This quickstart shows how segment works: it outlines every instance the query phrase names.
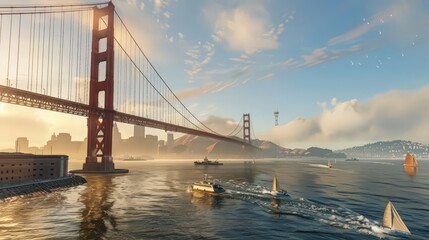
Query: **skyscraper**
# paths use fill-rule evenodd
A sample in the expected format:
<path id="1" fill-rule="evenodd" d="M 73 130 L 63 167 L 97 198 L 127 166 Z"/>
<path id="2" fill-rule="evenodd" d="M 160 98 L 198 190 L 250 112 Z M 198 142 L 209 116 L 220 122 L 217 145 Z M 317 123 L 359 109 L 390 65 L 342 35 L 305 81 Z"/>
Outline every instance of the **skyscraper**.
<path id="1" fill-rule="evenodd" d="M 134 137 L 139 138 L 144 138 L 145 136 L 145 127 L 143 126 L 134 125 Z"/>

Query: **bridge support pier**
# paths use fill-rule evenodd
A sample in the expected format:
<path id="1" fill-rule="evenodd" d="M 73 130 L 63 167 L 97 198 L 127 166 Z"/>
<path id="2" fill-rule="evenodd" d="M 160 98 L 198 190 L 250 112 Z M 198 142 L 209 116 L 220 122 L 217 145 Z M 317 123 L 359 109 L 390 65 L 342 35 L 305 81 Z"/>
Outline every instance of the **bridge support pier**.
<path id="1" fill-rule="evenodd" d="M 107 6 L 102 8 L 94 7 L 93 14 L 92 46 L 91 59 L 90 95 L 89 104 L 90 108 L 88 119 L 87 156 L 82 170 L 74 171 L 76 173 L 124 173 L 129 171 L 125 169 L 115 169 L 112 156 L 112 137 L 114 113 L 113 101 L 114 93 L 114 5 L 110 1 Z M 100 53 L 100 40 L 105 39 L 106 50 Z M 100 20 L 107 22 L 107 28 L 100 28 Z M 105 63 L 104 68 L 100 68 L 100 63 Z M 99 79 L 100 75 L 106 77 L 103 79 Z M 99 72 L 106 71 L 101 75 Z"/>

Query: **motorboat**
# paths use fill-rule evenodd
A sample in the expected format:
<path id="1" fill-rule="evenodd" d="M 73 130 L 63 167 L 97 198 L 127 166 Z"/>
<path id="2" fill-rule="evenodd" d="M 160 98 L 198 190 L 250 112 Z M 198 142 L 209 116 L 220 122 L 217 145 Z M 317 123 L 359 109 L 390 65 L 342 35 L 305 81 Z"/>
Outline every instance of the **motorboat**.
<path id="1" fill-rule="evenodd" d="M 270 193 L 271 195 L 276 196 L 284 196 L 288 195 L 287 191 L 282 189 L 280 186 L 280 185 L 276 177 L 277 176 L 274 176 L 272 184 L 272 189 Z"/>
<path id="2" fill-rule="evenodd" d="M 411 234 L 411 233 L 405 224 L 402 220 L 394 206 L 390 200 L 386 205 L 383 217 L 383 227 L 386 227 L 391 229 L 396 230 L 409 234 Z"/>
<path id="3" fill-rule="evenodd" d="M 209 178 L 206 173 L 203 180 L 194 183 L 192 189 L 194 190 L 212 193 L 221 193 L 225 191 L 223 187 L 220 185 L 220 181 L 216 179 L 209 179 Z"/>
<path id="4" fill-rule="evenodd" d="M 194 164 L 197 165 L 223 165 L 223 163 L 216 161 L 218 160 L 212 161 L 208 160 L 208 159 L 206 156 L 203 161 L 194 161 Z"/>

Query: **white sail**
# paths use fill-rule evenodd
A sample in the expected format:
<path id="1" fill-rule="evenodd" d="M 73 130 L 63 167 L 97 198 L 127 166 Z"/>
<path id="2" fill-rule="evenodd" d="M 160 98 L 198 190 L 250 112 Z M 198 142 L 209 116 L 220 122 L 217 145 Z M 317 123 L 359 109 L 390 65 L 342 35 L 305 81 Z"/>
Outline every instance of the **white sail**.
<path id="1" fill-rule="evenodd" d="M 281 191 L 281 188 L 277 180 L 276 176 L 274 176 L 272 186 L 272 191 Z"/>
<path id="2" fill-rule="evenodd" d="M 399 230 L 409 234 L 411 234 L 411 233 L 402 220 L 392 203 L 391 204 L 390 200 L 386 206 L 383 218 L 383 226 L 386 227 L 393 229 Z"/>

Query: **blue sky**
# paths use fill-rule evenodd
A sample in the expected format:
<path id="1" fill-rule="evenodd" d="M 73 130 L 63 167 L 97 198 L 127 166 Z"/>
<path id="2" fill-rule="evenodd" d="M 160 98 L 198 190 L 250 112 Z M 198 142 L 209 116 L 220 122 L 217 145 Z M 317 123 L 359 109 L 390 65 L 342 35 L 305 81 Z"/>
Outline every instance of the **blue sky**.
<path id="1" fill-rule="evenodd" d="M 422 133 L 429 128 L 429 112 L 424 107 L 429 99 L 428 73 L 429 53 L 429 3 L 425 1 L 364 0 L 360 1 L 337 0 L 321 1 L 279 1 L 235 1 L 125 0 L 114 2 L 119 13 L 124 19 L 146 54 L 173 90 L 191 110 L 217 130 L 225 133 L 230 131 L 243 113 L 250 113 L 253 127 L 257 137 L 273 141 L 287 147 L 309 147 L 314 145 L 336 149 L 379 140 L 405 139 L 429 143 L 429 138 Z M 274 110 L 280 111 L 279 126 L 274 127 Z M 64 131 L 50 124 L 49 130 Z M 46 3 L 46 1 L 21 1 L 20 2 Z M 2 0 L 0 4 L 7 4 L 11 2 Z M 123 130 L 130 132 L 127 126 Z"/>

